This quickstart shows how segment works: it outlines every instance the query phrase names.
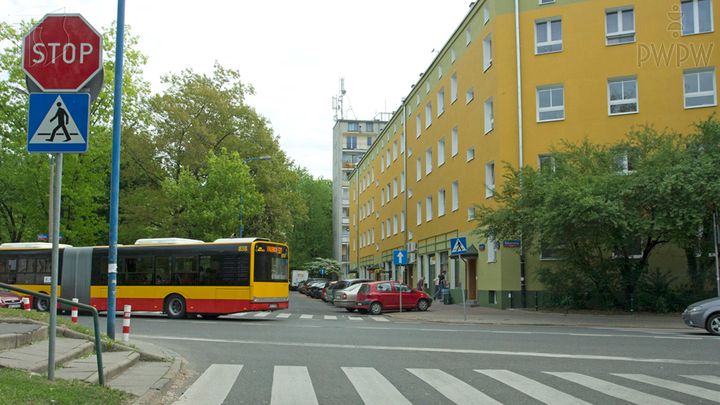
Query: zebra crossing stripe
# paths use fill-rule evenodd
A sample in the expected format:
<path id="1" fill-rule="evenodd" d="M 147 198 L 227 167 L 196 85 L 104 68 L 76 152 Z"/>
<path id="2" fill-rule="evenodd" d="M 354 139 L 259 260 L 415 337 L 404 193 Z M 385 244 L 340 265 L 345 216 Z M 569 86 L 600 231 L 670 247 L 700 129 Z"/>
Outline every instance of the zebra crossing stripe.
<path id="1" fill-rule="evenodd" d="M 224 401 L 234 384 L 243 366 L 241 365 L 217 364 L 212 364 L 180 398 L 174 405 L 194 405 L 198 404 L 211 405 L 221 405 Z"/>
<path id="2" fill-rule="evenodd" d="M 649 394 L 595 378 L 577 373 L 569 372 L 544 372 L 546 373 L 578 384 L 616 398 L 638 405 L 681 405 L 680 403 Z"/>
<path id="3" fill-rule="evenodd" d="M 324 318 L 326 320 L 337 320 L 337 316 L 331 315 L 325 315 Z"/>
<path id="4" fill-rule="evenodd" d="M 353 321 L 362 321 L 363 319 L 362 317 L 352 316 L 348 316 L 348 320 Z"/>
<path id="5" fill-rule="evenodd" d="M 455 404 L 462 405 L 475 405 L 479 403 L 486 405 L 502 405 L 502 404 L 464 382 L 454 377 L 447 373 L 437 369 L 406 369 L 427 383 Z"/>
<path id="6" fill-rule="evenodd" d="M 662 379 L 640 374 L 612 374 L 614 375 L 640 382 L 641 382 L 679 392 L 711 401 L 716 402 L 720 402 L 720 392 L 707 389 L 687 384 Z"/>
<path id="7" fill-rule="evenodd" d="M 709 375 L 683 375 L 682 377 L 693 379 L 695 380 L 713 384 L 720 385 L 720 377 Z"/>
<path id="8" fill-rule="evenodd" d="M 276 316 L 278 318 L 288 318 L 293 314 L 287 313 L 281 313 Z"/>
<path id="9" fill-rule="evenodd" d="M 374 316 L 370 318 L 374 320 L 374 321 L 383 322 L 388 322 L 390 321 L 386 318 L 382 317 L 376 317 Z"/>
<path id="10" fill-rule="evenodd" d="M 342 369 L 357 391 L 365 405 L 412 405 L 393 385 L 374 368 L 366 367 L 342 367 Z"/>
<path id="11" fill-rule="evenodd" d="M 507 370 L 473 370 L 479 373 L 483 374 L 509 386 L 521 392 L 546 404 L 559 405 L 590 405 L 589 403 L 528 378 Z"/>
<path id="12" fill-rule="evenodd" d="M 260 312 L 256 314 L 255 313 L 254 317 L 266 317 L 271 314 L 269 313 L 271 312 Z"/>
<path id="13" fill-rule="evenodd" d="M 307 368 L 303 366 L 275 366 L 274 370 L 272 388 L 272 393 L 270 405 L 283 405 L 287 404 L 304 405 L 318 405 L 315 392 Z"/>
<path id="14" fill-rule="evenodd" d="M 313 315 L 309 315 L 305 314 L 300 316 L 300 319 L 312 319 L 313 317 Z"/>

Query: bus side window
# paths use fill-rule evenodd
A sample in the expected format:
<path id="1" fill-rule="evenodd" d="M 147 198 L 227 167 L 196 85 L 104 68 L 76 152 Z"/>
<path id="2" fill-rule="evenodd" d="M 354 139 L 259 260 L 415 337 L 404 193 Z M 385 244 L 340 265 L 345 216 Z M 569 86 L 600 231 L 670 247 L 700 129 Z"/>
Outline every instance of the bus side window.
<path id="1" fill-rule="evenodd" d="M 185 256 L 183 257 L 175 257 L 174 264 L 174 271 L 173 284 L 186 285 L 197 285 L 197 256 Z"/>
<path id="2" fill-rule="evenodd" d="M 157 256 L 155 259 L 155 285 L 171 285 L 172 263 L 172 258 L 168 256 Z"/>
<path id="3" fill-rule="evenodd" d="M 222 284 L 222 280 L 219 279 L 220 269 L 222 266 L 222 256 L 212 255 L 204 255 L 200 257 L 198 279 L 198 285 L 218 285 Z"/>

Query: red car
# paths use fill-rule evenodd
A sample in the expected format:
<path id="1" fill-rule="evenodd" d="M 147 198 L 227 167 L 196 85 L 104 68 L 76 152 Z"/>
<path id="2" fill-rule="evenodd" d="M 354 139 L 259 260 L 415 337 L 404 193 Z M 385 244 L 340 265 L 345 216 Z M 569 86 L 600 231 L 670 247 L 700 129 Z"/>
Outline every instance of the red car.
<path id="1" fill-rule="evenodd" d="M 5 308 L 22 308 L 22 300 L 21 302 L 22 297 L 19 295 L 6 289 L 0 289 L 0 307 Z"/>
<path id="2" fill-rule="evenodd" d="M 356 307 L 361 314 L 370 313 L 374 315 L 379 315 L 385 310 L 398 310 L 400 306 L 400 292 L 402 295 L 402 308 L 405 310 L 416 309 L 420 311 L 425 311 L 432 305 L 432 299 L 424 292 L 417 291 L 402 283 L 395 281 L 375 281 L 377 282 L 364 283 L 358 291 L 356 299 Z"/>

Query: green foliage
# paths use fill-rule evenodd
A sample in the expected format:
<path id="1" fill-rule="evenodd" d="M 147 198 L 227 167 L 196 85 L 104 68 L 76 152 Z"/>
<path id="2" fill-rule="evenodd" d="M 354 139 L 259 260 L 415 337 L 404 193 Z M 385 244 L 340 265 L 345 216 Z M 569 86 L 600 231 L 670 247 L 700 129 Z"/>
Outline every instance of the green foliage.
<path id="1" fill-rule="evenodd" d="M 337 276 L 341 275 L 340 263 L 333 259 L 329 258 L 322 258 L 318 257 L 304 264 L 301 269 L 309 272 L 309 278 L 317 278 L 323 276 L 320 272 L 321 268 L 325 270 L 324 278 L 329 278 L 333 276 Z"/>
<path id="2" fill-rule="evenodd" d="M 720 124 L 714 116 L 698 125 L 696 133 L 685 135 L 667 131 L 659 132 L 648 126 L 630 131 L 625 140 L 607 145 L 593 144 L 586 140 L 578 143 L 565 142 L 551 150 L 552 154 L 539 170 L 529 167 L 517 169 L 506 163 L 506 183 L 495 194 L 496 207 L 481 206 L 476 210 L 477 234 L 498 239 L 523 239 L 523 251 L 535 254 L 553 252 L 555 258 L 562 259 L 552 268 L 538 268 L 535 275 L 549 291 L 555 303 L 570 299 L 576 307 L 607 309 L 629 309 L 631 300 L 642 286 L 645 292 L 662 290 L 661 285 L 672 280 L 661 277 L 664 273 L 648 273 L 648 258 L 658 246 L 673 242 L 690 252 L 698 248 L 698 229 L 708 229 L 708 222 L 720 196 L 718 181 L 720 177 Z M 704 260 L 691 271 L 690 278 L 701 289 L 709 279 L 708 262 Z M 663 311 L 675 305 L 667 295 L 663 300 L 646 304 L 653 310 Z M 705 240 L 703 257 L 707 257 L 707 235 L 702 234 Z"/>
<path id="3" fill-rule="evenodd" d="M 300 212 L 296 213 L 293 219 L 294 226 L 287 235 L 287 239 L 290 250 L 290 268 L 299 268 L 302 264 L 310 261 L 315 257 L 332 257 L 332 181 L 322 178 L 316 179 L 303 168 L 296 168 L 295 171 L 299 179 L 294 188 L 301 195 L 308 212 L 304 215 Z"/>

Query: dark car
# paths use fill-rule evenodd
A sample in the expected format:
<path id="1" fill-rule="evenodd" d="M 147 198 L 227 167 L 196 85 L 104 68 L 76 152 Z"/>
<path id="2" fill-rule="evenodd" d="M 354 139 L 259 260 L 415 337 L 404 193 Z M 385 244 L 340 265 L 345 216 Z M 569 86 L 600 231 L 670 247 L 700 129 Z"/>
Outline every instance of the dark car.
<path id="1" fill-rule="evenodd" d="M 302 289 L 299 289 L 300 292 L 307 295 L 307 291 L 309 287 L 313 285 L 315 283 L 322 281 L 330 281 L 326 279 L 315 278 L 311 278 L 313 279 L 308 279 Z"/>
<path id="2" fill-rule="evenodd" d="M 22 308 L 22 297 L 19 295 L 9 290 L 2 288 L 4 289 L 0 289 L 0 308 Z"/>
<path id="3" fill-rule="evenodd" d="M 307 295 L 313 298 L 320 298 L 320 294 L 323 288 L 327 282 L 325 281 L 320 281 L 322 282 L 317 282 L 310 286 L 307 291 Z"/>
<path id="4" fill-rule="evenodd" d="M 694 303 L 687 307 L 683 313 L 682 318 L 687 325 L 692 327 L 705 328 L 711 335 L 720 335 L 720 297 L 718 297 Z"/>
<path id="5" fill-rule="evenodd" d="M 358 291 L 356 298 L 356 307 L 361 314 L 370 313 L 374 315 L 379 315 L 385 310 L 400 310 L 400 294 L 402 294 L 402 309 L 416 309 L 419 311 L 425 311 L 432 305 L 432 299 L 424 292 L 417 291 L 402 283 L 395 281 L 378 281 L 369 283 L 363 283 Z"/>
<path id="6" fill-rule="evenodd" d="M 326 283 L 324 287 L 322 289 L 320 295 L 320 299 L 325 302 L 328 302 L 328 295 L 332 295 L 332 292 L 335 287 L 338 283 L 338 281 L 333 281 Z"/>

